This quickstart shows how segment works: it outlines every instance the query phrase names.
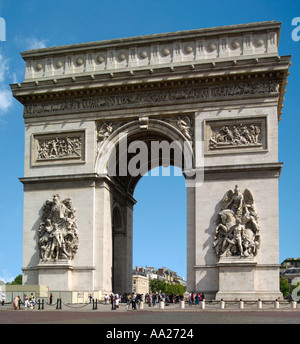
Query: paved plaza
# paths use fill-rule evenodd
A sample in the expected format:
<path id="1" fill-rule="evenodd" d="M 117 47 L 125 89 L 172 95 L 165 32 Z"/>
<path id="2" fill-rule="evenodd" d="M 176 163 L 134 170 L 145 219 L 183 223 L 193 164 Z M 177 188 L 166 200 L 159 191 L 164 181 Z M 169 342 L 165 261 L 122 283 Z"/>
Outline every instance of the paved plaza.
<path id="1" fill-rule="evenodd" d="M 23 304 L 19 310 L 13 310 L 12 304 L 6 304 L 0 307 L 0 324 L 112 324 L 143 324 L 149 326 L 153 325 L 157 326 L 165 324 L 183 325 L 204 324 L 300 324 L 300 308 L 298 304 L 296 309 L 293 309 L 289 303 L 281 303 L 279 308 L 275 308 L 274 302 L 264 302 L 261 309 L 259 309 L 256 302 L 245 303 L 242 310 L 238 301 L 225 304 L 225 308 L 221 310 L 219 302 L 212 303 L 206 302 L 205 309 L 202 309 L 200 305 L 189 305 L 186 303 L 184 308 L 181 308 L 179 304 L 173 304 L 166 306 L 162 309 L 158 306 L 152 308 L 145 304 L 143 309 L 132 310 L 132 308 L 127 309 L 126 304 L 121 304 L 119 308 L 115 310 L 111 310 L 111 305 L 99 303 L 96 308 L 95 303 L 81 304 L 62 304 L 61 309 L 57 309 L 57 305 L 51 305 L 45 304 L 44 308 L 36 306 L 35 309 L 25 308 Z"/>

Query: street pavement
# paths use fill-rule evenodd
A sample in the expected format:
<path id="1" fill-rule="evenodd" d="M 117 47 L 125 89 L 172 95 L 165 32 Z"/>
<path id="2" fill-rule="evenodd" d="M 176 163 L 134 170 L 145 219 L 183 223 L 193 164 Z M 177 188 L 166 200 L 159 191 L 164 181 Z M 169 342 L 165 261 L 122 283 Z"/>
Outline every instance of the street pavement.
<path id="1" fill-rule="evenodd" d="M 99 324 L 114 325 L 135 324 L 151 326 L 176 325 L 188 326 L 210 324 L 300 324 L 300 304 L 294 310 L 289 303 L 281 303 L 279 308 L 275 308 L 274 302 L 267 302 L 263 303 L 262 308 L 259 309 L 256 302 L 248 303 L 244 302 L 244 308 L 241 310 L 239 302 L 226 303 L 224 309 L 220 309 L 220 303 L 216 302 L 205 302 L 205 309 L 202 309 L 201 305 L 189 305 L 186 303 L 184 308 L 181 308 L 180 304 L 165 305 L 163 309 L 158 305 L 150 308 L 146 303 L 141 310 L 138 306 L 137 309 L 127 308 L 126 304 L 120 304 L 119 308 L 115 310 L 111 310 L 111 305 L 100 303 L 76 304 L 66 304 L 62 303 L 61 308 L 57 309 L 57 305 L 51 305 L 45 304 L 43 309 L 37 305 L 34 309 L 26 308 L 22 305 L 20 310 L 14 310 L 11 304 L 0 305 L 0 324 Z"/>

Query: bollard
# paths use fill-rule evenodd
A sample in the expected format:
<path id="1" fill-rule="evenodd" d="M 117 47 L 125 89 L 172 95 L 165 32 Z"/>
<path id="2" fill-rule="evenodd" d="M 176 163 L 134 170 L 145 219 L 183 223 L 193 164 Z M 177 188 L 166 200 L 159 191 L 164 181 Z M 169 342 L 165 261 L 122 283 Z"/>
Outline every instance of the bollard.
<path id="1" fill-rule="evenodd" d="M 56 309 L 62 309 L 61 304 L 61 298 L 58 298 L 57 301 Z"/>
<path id="2" fill-rule="evenodd" d="M 61 303 L 62 305 L 61 298 L 58 298 L 57 300 L 57 304 L 56 309 L 62 309 L 62 306 Z"/>
<path id="3" fill-rule="evenodd" d="M 257 306 L 260 310 L 262 307 L 262 302 L 259 298 L 258 300 Z"/>
<path id="4" fill-rule="evenodd" d="M 225 303 L 223 299 L 221 299 L 220 304 L 220 308 L 223 309 L 225 308 Z"/>
<path id="5" fill-rule="evenodd" d="M 180 308 L 183 309 L 185 308 L 185 302 L 184 301 L 180 301 Z"/>
<path id="6" fill-rule="evenodd" d="M 291 307 L 292 309 L 296 309 L 297 307 L 297 302 L 296 301 L 292 301 L 291 303 Z"/>
<path id="7" fill-rule="evenodd" d="M 164 309 L 164 305 L 165 305 L 164 301 L 162 301 L 158 304 L 160 305 L 160 309 Z"/>
<path id="8" fill-rule="evenodd" d="M 144 309 L 144 302 L 142 301 L 140 301 L 140 309 Z"/>
<path id="9" fill-rule="evenodd" d="M 240 299 L 239 307 L 240 309 L 244 309 L 244 301 L 243 303 L 242 299 Z"/>
<path id="10" fill-rule="evenodd" d="M 201 303 L 202 310 L 203 309 L 205 309 L 205 299 L 203 299 Z"/>
<path id="11" fill-rule="evenodd" d="M 276 298 L 274 305 L 275 309 L 279 309 L 279 302 Z"/>
<path id="12" fill-rule="evenodd" d="M 93 309 L 98 309 L 98 299 L 96 299 L 96 302 L 93 298 Z"/>

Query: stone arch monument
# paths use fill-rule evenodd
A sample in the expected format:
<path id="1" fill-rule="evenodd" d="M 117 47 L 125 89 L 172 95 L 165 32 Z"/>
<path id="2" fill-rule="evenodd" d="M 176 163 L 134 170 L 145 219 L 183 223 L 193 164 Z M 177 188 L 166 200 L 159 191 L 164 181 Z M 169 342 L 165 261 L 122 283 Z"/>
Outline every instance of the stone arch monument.
<path id="1" fill-rule="evenodd" d="M 94 291 L 123 293 L 131 291 L 133 209 L 136 201 L 133 196 L 135 186 L 143 174 L 153 167 L 171 164 L 181 167 L 187 183 L 187 290 L 204 292 L 207 299 L 274 299 L 280 297 L 279 278 L 278 180 L 282 166 L 278 161 L 278 127 L 291 57 L 278 55 L 280 23 L 271 21 L 257 23 L 145 36 L 56 47 L 27 51 L 21 54 L 27 65 L 24 82 L 11 85 L 14 97 L 24 105 L 25 143 L 24 190 L 23 265 L 23 283 L 47 285 L 51 291 Z"/>

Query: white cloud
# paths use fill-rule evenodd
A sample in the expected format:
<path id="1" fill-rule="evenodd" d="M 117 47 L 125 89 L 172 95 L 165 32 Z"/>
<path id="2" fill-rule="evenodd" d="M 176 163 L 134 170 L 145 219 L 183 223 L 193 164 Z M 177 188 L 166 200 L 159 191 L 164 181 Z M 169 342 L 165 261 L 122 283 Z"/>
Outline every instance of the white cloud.
<path id="1" fill-rule="evenodd" d="M 23 51 L 35 49 L 39 49 L 47 47 L 47 44 L 48 40 L 46 39 L 39 39 L 35 37 L 24 37 L 17 35 L 19 36 L 15 36 L 14 41 L 14 42 L 19 48 L 19 49 Z"/>
<path id="2" fill-rule="evenodd" d="M 0 115 L 8 111 L 8 110 L 11 106 L 13 102 L 13 99 L 11 90 L 5 88 L 0 86 Z"/>
<path id="3" fill-rule="evenodd" d="M 38 40 L 37 38 L 33 37 L 29 38 L 27 38 L 26 43 L 28 51 L 29 50 L 34 49 L 38 49 L 45 48 L 46 46 L 47 40 Z"/>
<path id="4" fill-rule="evenodd" d="M 0 56 L 0 116 L 4 114 L 3 113 L 7 112 L 13 103 L 13 98 L 12 93 L 8 85 L 8 82 L 6 82 L 6 77 L 10 76 L 9 65 L 9 60 L 5 58 L 1 53 Z"/>
<path id="5" fill-rule="evenodd" d="M 16 276 L 14 278 L 9 272 L 5 270 L 3 272 L 3 269 L 0 273 L 1 273 L 0 276 L 0 281 L 3 281 L 5 283 L 9 283 L 13 281 L 14 281 L 14 280 Z"/>
<path id="6" fill-rule="evenodd" d="M 0 50 L 0 116 L 7 112 L 13 104 L 13 96 L 9 86 L 10 82 L 16 83 L 17 78 L 16 73 L 10 70 L 9 59 L 5 57 L 3 53 Z M 15 37 L 15 43 L 21 47 L 26 50 L 45 48 L 47 41 L 46 39 L 38 39 L 34 37 L 30 37 L 22 40 L 22 37 Z M 0 5 L 2 1 L 0 0 Z"/>
<path id="7" fill-rule="evenodd" d="M 8 59 L 5 59 L 0 53 L 0 82 L 3 82 L 5 77 L 5 75 L 9 70 L 9 68 Z"/>

